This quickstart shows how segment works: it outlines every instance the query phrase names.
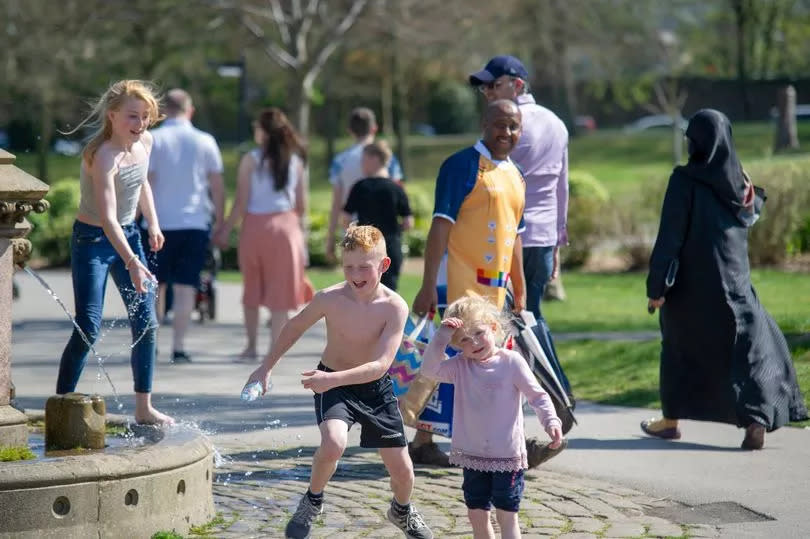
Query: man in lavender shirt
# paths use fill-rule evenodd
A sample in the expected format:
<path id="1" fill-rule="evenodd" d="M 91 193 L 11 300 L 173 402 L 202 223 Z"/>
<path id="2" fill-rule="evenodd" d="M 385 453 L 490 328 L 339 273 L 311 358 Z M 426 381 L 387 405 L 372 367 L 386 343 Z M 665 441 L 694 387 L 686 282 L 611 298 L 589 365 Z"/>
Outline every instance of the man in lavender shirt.
<path id="1" fill-rule="evenodd" d="M 500 99 L 508 99 L 516 102 L 521 110 L 523 130 L 521 137 L 509 156 L 522 171 L 526 184 L 525 208 L 524 212 L 525 230 L 521 235 L 523 246 L 523 260 L 527 298 L 527 309 L 533 313 L 543 331 L 546 342 L 541 343 L 548 353 L 555 354 L 549 328 L 541 314 L 540 305 L 547 283 L 559 275 L 559 246 L 567 245 L 568 175 L 568 132 L 563 122 L 550 110 L 537 104 L 528 90 L 528 73 L 521 61 L 514 56 L 494 56 L 482 70 L 469 76 L 469 83 L 480 90 L 488 102 Z M 546 460 L 556 455 L 558 451 L 547 455 Z"/>

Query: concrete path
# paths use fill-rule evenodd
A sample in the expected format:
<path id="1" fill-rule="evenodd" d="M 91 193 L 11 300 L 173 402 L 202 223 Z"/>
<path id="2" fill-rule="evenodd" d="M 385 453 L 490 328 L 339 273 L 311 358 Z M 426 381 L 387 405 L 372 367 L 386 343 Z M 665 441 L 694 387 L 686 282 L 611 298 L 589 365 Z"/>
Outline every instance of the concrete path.
<path id="1" fill-rule="evenodd" d="M 810 486 L 810 432 L 785 428 L 769 436 L 767 450 L 753 454 L 737 449 L 743 433 L 729 426 L 684 422 L 684 441 L 670 443 L 641 437 L 637 423 L 653 413 L 647 410 L 581 404 L 577 414 L 580 424 L 570 434 L 569 449 L 541 470 L 530 473 L 521 520 L 528 537 L 678 536 L 685 532 L 692 536 L 799 538 L 810 536 L 810 513 L 806 507 Z M 274 389 L 269 396 L 249 405 L 241 402 L 237 395 L 253 366 L 233 363 L 231 357 L 243 347 L 239 285 L 220 284 L 220 303 L 217 323 L 192 327 L 188 348 L 195 360 L 191 365 L 174 366 L 167 363 L 172 333 L 162 329 L 154 388 L 156 406 L 178 418 L 196 423 L 207 432 L 224 457 L 216 485 L 217 506 L 227 518 L 239 513 L 232 526 L 221 525 L 218 537 L 274 537 L 305 486 L 308 458 L 319 439 L 314 424 L 311 394 L 300 387 L 298 374 L 315 363 L 323 342 L 324 328 L 318 325 L 309 331 L 274 372 Z M 22 297 L 15 303 L 12 374 L 22 406 L 41 409 L 54 387 L 59 358 L 71 328 L 52 299 L 26 274 L 17 275 Z M 382 521 L 380 511 L 386 489 L 383 471 L 376 455 L 353 449 L 342 462 L 331 504 L 319 535 L 383 537 L 394 529 Z M 416 500 L 437 523 L 438 537 L 468 535 L 460 496 L 458 471 L 428 468 L 420 468 Z M 132 412 L 131 377 L 126 353 L 129 331 L 120 327 L 112 329 L 98 347 L 102 355 L 113 354 L 105 366 L 121 394 L 122 413 Z M 70 280 L 65 272 L 43 272 L 44 277 L 72 311 Z M 89 360 L 79 391 L 112 393 Z M 104 316 L 112 318 L 125 314 L 119 297 L 111 293 Z M 539 423 L 527 412 L 527 431 L 541 435 Z M 349 443 L 357 445 L 359 433 L 353 428 Z M 260 344 L 266 347 L 268 330 L 264 330 Z M 115 411 L 116 405 L 108 395 L 108 410 Z M 355 532 L 357 522 L 365 522 L 363 532 Z M 348 523 L 340 515 L 352 517 Z"/>

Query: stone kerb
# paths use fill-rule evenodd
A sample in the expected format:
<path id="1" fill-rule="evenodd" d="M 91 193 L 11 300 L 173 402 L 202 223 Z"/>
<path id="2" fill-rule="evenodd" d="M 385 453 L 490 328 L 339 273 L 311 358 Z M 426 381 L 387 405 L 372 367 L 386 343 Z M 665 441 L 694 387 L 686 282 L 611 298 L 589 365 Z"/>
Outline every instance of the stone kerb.
<path id="1" fill-rule="evenodd" d="M 192 524 L 201 524 L 211 519 L 214 513 L 211 489 L 213 477 L 212 447 L 206 439 L 193 431 L 171 430 L 155 444 L 103 454 L 93 454 L 4 464 L 0 479 L 0 535 L 1 539 L 112 537 L 150 537 L 158 530 L 175 530 L 184 534 Z"/>

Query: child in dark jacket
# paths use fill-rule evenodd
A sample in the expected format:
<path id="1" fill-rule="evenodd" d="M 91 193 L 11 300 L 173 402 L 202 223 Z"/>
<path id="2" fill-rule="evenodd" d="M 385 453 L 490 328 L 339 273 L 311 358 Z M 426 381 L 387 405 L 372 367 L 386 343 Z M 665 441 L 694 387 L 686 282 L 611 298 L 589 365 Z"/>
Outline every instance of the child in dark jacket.
<path id="1" fill-rule="evenodd" d="M 388 166 L 393 154 L 385 141 L 378 141 L 366 145 L 363 150 L 363 173 L 365 178 L 355 183 L 351 190 L 344 209 L 344 219 L 347 225 L 354 215 L 358 225 L 371 225 L 382 231 L 387 247 L 387 254 L 391 261 L 390 268 L 382 275 L 381 283 L 396 291 L 403 258 L 401 241 L 402 231 L 413 227 L 413 219 L 407 195 L 400 185 L 389 178 Z"/>

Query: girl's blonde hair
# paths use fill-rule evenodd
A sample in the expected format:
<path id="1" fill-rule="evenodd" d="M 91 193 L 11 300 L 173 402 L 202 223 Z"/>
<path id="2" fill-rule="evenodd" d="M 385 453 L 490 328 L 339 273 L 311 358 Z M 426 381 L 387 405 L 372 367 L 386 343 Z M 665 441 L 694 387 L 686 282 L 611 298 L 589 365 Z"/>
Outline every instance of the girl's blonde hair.
<path id="1" fill-rule="evenodd" d="M 478 296 L 466 296 L 457 300 L 450 305 L 445 312 L 444 318 L 459 318 L 463 323 L 462 331 L 484 324 L 485 325 L 491 324 L 495 326 L 496 343 L 500 344 L 505 337 L 505 327 L 507 327 L 507 319 L 503 312 L 494 304 L 486 298 Z M 460 342 L 458 338 L 459 333 L 457 331 L 453 336 L 453 344 L 456 345 Z"/>
<path id="2" fill-rule="evenodd" d="M 146 103 L 149 115 L 148 122 L 149 128 L 164 118 L 160 114 L 157 88 L 152 82 L 140 80 L 121 80 L 112 84 L 97 100 L 88 116 L 72 130 L 61 134 L 73 134 L 85 125 L 95 126 L 96 130 L 89 138 L 82 152 L 82 156 L 90 166 L 100 146 L 112 136 L 112 126 L 108 115 L 109 111 L 116 111 L 120 109 L 128 98 L 136 98 Z"/>

